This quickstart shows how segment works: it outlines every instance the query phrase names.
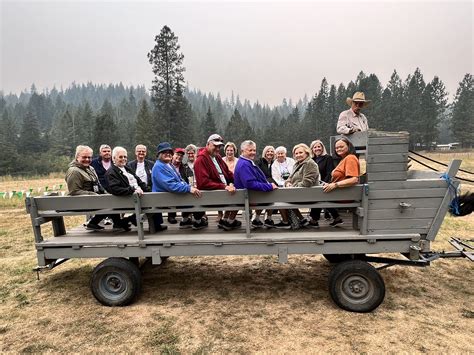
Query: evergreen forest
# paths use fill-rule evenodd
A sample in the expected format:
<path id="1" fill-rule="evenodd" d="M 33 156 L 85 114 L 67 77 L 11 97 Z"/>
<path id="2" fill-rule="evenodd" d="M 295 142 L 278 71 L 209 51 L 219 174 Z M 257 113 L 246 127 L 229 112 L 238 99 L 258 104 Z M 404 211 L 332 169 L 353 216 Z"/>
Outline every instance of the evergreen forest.
<path id="1" fill-rule="evenodd" d="M 405 78 L 401 78 L 395 69 L 388 83 L 381 83 L 376 74 L 360 72 L 348 83 L 330 83 L 324 77 L 319 87 L 297 102 L 283 99 L 281 104 L 273 107 L 258 102 L 242 101 L 238 95 L 222 99 L 219 93 L 206 93 L 187 87 L 184 75 L 183 55 L 176 35 L 166 25 L 157 36 L 147 58 L 151 66 L 150 77 L 150 89 L 119 84 L 100 85 L 92 83 L 73 83 L 65 89 L 54 88 L 40 92 L 32 85 L 30 91 L 17 94 L 0 93 L 0 175 L 30 175 L 64 171 L 74 155 L 75 147 L 80 144 L 90 145 L 96 154 L 100 145 L 106 143 L 112 146 L 121 145 L 129 151 L 130 160 L 134 158 L 133 150 L 136 144 L 145 144 L 149 149 L 149 157 L 153 159 L 157 143 L 168 140 L 174 147 L 183 147 L 190 143 L 203 147 L 208 136 L 216 132 L 222 135 L 225 141 L 232 141 L 239 145 L 243 140 L 253 139 L 261 152 L 265 145 L 284 146 L 291 150 L 295 144 L 303 142 L 309 145 L 312 140 L 319 139 L 328 144 L 330 135 L 334 135 L 339 113 L 347 109 L 346 98 L 361 90 L 373 103 L 362 111 L 367 117 L 371 128 L 389 131 L 409 130 L 412 149 L 431 149 L 434 143 L 459 142 L 462 147 L 469 148 L 474 146 L 474 84 L 472 74 L 467 73 L 460 81 L 452 102 L 448 102 L 448 94 L 440 77 L 425 78 L 419 68 Z"/>

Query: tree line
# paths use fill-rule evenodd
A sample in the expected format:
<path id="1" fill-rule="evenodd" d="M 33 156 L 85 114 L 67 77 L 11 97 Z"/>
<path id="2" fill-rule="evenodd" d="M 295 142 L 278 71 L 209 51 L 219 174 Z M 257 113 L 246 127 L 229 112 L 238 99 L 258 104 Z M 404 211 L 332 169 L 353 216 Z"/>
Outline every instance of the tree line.
<path id="1" fill-rule="evenodd" d="M 345 99 L 357 91 L 363 91 L 372 104 L 364 110 L 371 128 L 389 131 L 410 131 L 411 147 L 417 149 L 430 149 L 433 142 L 460 142 L 463 147 L 472 147 L 474 143 L 474 88 L 472 74 L 466 74 L 459 84 L 453 102 L 449 104 L 444 83 L 436 76 L 427 82 L 419 68 L 403 80 L 395 70 L 384 87 L 375 74 L 368 75 L 361 71 L 354 80 L 346 84 L 332 85 L 324 78 L 312 98 L 304 97 L 295 103 L 284 99 L 281 105 L 273 107 L 240 99 L 238 95 L 222 100 L 220 95 L 206 94 L 185 86 L 183 56 L 177 37 L 168 26 L 164 26 L 147 56 L 154 75 L 150 92 L 141 86 L 78 84 L 74 83 L 65 90 L 52 89 L 39 93 L 33 84 L 29 93 L 0 95 L 0 175 L 19 175 L 40 174 L 65 170 L 74 153 L 75 145 L 89 144 L 96 153 L 100 144 L 123 145 L 133 154 L 134 146 L 139 143 L 148 145 L 151 157 L 159 141 L 168 141 L 177 147 L 193 143 L 202 147 L 210 134 L 217 132 L 223 135 L 224 139 L 238 144 L 245 139 L 253 139 L 261 150 L 265 145 L 284 146 L 290 149 L 297 143 L 321 139 L 328 145 L 330 135 L 334 135 L 339 112 L 348 109 Z"/>

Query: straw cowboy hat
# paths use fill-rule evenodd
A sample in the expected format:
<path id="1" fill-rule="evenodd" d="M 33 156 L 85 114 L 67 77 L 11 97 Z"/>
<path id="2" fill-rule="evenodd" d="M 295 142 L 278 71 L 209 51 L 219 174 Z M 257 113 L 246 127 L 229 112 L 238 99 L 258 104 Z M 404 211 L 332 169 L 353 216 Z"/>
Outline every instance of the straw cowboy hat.
<path id="1" fill-rule="evenodd" d="M 362 102 L 364 103 L 362 107 L 365 107 L 369 105 L 371 101 L 372 100 L 365 100 L 365 94 L 362 92 L 355 92 L 353 96 L 353 98 L 348 98 L 346 99 L 346 103 L 350 106 L 352 106 L 352 102 Z"/>

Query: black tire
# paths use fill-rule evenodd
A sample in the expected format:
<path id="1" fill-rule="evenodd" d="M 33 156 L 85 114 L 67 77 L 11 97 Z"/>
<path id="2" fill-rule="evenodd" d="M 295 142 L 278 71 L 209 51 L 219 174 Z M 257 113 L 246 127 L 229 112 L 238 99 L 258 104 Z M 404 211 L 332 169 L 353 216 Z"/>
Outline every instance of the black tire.
<path id="1" fill-rule="evenodd" d="M 125 306 L 131 303 L 138 295 L 141 289 L 142 279 L 141 273 L 137 265 L 128 259 L 120 258 L 109 258 L 97 265 L 93 272 L 90 285 L 92 293 L 97 300 L 102 304 L 108 306 Z"/>
<path id="2" fill-rule="evenodd" d="M 339 263 L 344 261 L 353 260 L 359 260 L 364 259 L 365 255 L 366 254 L 323 254 L 324 257 L 331 263 Z"/>
<path id="3" fill-rule="evenodd" d="M 351 260 L 337 264 L 331 271 L 329 277 L 329 288 L 331 297 L 338 306 L 348 311 L 364 313 L 372 311 L 378 307 L 384 299 L 385 293 L 385 286 L 382 277 L 374 267 L 366 262 L 359 260 Z"/>

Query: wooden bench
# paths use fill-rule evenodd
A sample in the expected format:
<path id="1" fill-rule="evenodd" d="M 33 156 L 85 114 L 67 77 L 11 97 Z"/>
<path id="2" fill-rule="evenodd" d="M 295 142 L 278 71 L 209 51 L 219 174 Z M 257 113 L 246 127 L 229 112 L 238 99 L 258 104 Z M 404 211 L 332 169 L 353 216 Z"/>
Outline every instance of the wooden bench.
<path id="1" fill-rule="evenodd" d="M 34 229 L 36 243 L 42 243 L 41 225 L 48 222 L 52 222 L 54 237 L 66 234 L 63 217 L 67 216 L 96 214 L 103 215 L 117 213 L 135 213 L 139 222 L 137 227 L 138 241 L 144 241 L 144 235 L 143 220 L 145 215 L 162 212 L 187 212 L 225 210 L 229 211 L 236 210 L 242 211 L 242 215 L 248 221 L 252 210 L 257 209 L 329 208 L 335 208 L 354 209 L 359 215 L 363 216 L 363 209 L 368 206 L 366 185 L 359 185 L 348 188 L 339 189 L 325 194 L 321 187 L 305 188 L 288 188 L 275 190 L 268 193 L 243 190 L 238 190 L 232 195 L 225 191 L 203 191 L 201 199 L 188 194 L 158 193 L 146 193 L 140 197 L 136 195 L 125 197 L 108 195 L 86 196 L 53 196 L 31 197 L 26 199 L 27 211 L 31 216 Z M 245 231 L 247 238 L 251 238 L 250 223 L 246 223 Z M 154 234 L 154 228 L 151 217 L 149 218 L 150 232 Z M 354 217 L 354 227 L 358 228 L 358 221 Z M 365 228 L 362 223 L 362 235 Z"/>

